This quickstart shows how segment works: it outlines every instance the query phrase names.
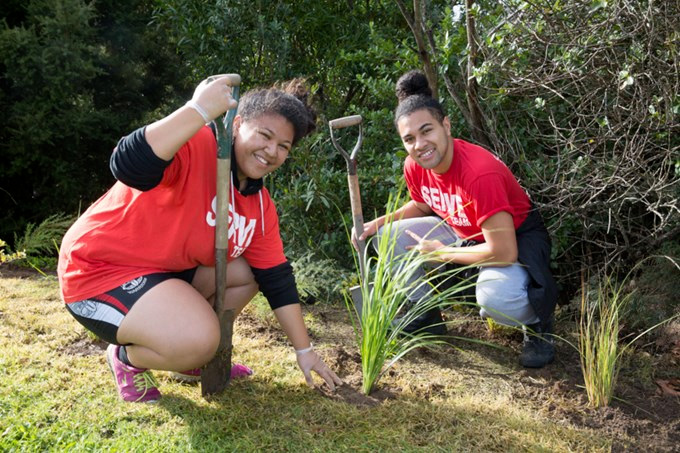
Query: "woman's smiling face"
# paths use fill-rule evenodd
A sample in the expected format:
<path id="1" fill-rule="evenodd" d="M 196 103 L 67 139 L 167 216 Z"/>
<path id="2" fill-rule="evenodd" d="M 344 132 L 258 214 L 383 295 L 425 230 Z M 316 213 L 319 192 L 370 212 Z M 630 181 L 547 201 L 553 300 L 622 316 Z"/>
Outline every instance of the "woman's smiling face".
<path id="1" fill-rule="evenodd" d="M 294 129 L 292 124 L 282 116 L 277 114 L 264 114 L 244 122 L 239 115 L 234 120 L 234 133 L 235 139 L 234 144 L 236 159 L 238 167 L 237 172 L 240 181 L 245 181 L 245 178 L 258 179 L 275 170 L 281 166 L 287 157 L 291 149 L 294 136 Z"/>

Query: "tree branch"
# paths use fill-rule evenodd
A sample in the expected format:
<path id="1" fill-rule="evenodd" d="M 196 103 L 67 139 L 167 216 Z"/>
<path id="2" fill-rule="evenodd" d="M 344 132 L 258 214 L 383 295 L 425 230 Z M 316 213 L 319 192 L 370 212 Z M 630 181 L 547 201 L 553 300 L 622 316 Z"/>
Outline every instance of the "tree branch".
<path id="1" fill-rule="evenodd" d="M 425 42 L 426 29 L 423 17 L 423 13 L 422 2 L 425 0 L 413 0 L 414 14 L 415 15 L 411 16 L 402 0 L 395 0 L 396 3 L 402 15 L 405 19 L 411 30 L 417 45 L 417 51 L 423 65 L 423 69 L 433 93 L 433 98 L 438 99 L 438 81 L 436 64 L 427 49 Z"/>

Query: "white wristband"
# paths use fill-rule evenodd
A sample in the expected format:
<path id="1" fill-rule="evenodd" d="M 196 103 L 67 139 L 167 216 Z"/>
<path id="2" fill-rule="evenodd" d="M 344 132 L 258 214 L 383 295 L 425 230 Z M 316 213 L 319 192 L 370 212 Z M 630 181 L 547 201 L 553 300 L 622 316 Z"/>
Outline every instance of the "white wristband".
<path id="1" fill-rule="evenodd" d="M 313 345 L 310 341 L 310 346 L 306 348 L 297 350 L 297 349 L 295 350 L 296 354 L 296 355 L 300 355 L 304 354 L 313 350 Z"/>
<path id="2" fill-rule="evenodd" d="M 209 123 L 211 120 L 209 116 L 205 110 L 195 101 L 193 99 L 188 101 L 185 105 L 193 109 L 200 114 L 202 118 L 203 118 L 205 123 Z"/>

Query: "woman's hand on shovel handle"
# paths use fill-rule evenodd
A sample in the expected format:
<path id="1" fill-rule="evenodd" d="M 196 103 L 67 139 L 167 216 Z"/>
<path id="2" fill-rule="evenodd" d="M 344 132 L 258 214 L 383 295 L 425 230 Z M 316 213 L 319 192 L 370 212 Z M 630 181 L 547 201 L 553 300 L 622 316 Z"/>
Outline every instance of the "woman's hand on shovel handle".
<path id="1" fill-rule="evenodd" d="M 190 102 L 199 107 L 197 110 L 202 116 L 205 114 L 204 120 L 210 121 L 218 117 L 223 114 L 228 110 L 236 107 L 237 103 L 232 96 L 232 86 L 240 84 L 240 77 L 236 74 L 220 74 L 204 80 L 198 85 Z"/>
<path id="2" fill-rule="evenodd" d="M 314 381 L 311 372 L 312 371 L 316 372 L 326 383 L 331 391 L 334 391 L 336 385 L 342 385 L 342 380 L 327 366 L 316 352 L 312 349 L 297 355 L 297 362 L 305 377 L 308 386 L 313 387 L 314 385 Z"/>
<path id="3" fill-rule="evenodd" d="M 178 150 L 199 130 L 207 123 L 219 116 L 229 109 L 236 107 L 237 103 L 232 96 L 231 86 L 240 83 L 240 76 L 233 74 L 218 75 L 210 82 L 206 79 L 198 85 L 191 100 L 186 104 L 171 114 L 147 126 L 145 130 L 145 136 L 149 145 L 157 156 L 163 160 L 170 161 Z"/>

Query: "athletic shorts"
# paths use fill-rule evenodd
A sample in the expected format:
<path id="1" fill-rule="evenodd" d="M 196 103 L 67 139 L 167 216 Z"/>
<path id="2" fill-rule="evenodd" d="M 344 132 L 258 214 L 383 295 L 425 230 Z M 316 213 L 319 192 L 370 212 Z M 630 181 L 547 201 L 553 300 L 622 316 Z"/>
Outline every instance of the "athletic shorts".
<path id="1" fill-rule="evenodd" d="M 67 309 L 79 323 L 95 334 L 101 339 L 110 343 L 117 344 L 117 331 L 125 316 L 137 301 L 150 289 L 163 282 L 170 279 L 180 279 L 191 284 L 197 269 L 193 268 L 185 271 L 155 273 L 141 276 L 125 283 L 118 287 L 97 296 L 80 301 L 66 304 Z"/>

